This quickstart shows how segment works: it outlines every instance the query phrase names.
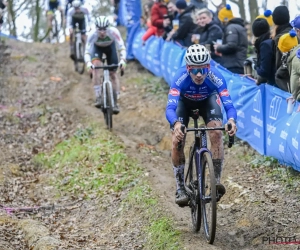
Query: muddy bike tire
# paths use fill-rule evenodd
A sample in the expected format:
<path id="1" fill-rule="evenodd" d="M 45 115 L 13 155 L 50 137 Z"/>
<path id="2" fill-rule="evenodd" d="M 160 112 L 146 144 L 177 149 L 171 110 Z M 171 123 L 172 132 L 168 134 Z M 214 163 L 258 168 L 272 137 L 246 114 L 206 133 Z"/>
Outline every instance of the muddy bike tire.
<path id="1" fill-rule="evenodd" d="M 108 130 L 111 131 L 113 126 L 113 120 L 112 122 L 113 114 L 113 109 L 112 102 L 113 104 L 112 97 L 112 90 L 111 86 L 108 85 L 110 84 L 106 84 L 106 103 L 105 107 L 103 108 L 103 112 L 106 125 Z M 102 95 L 102 98 L 104 98 L 104 95 Z M 103 100 L 103 104 L 104 102 L 105 100 Z"/>
<path id="2" fill-rule="evenodd" d="M 200 230 L 201 224 L 201 207 L 200 196 L 199 187 L 201 187 L 197 184 L 199 183 L 198 176 L 198 170 L 196 166 L 196 156 L 194 146 L 190 146 L 189 157 L 189 167 L 187 173 L 186 180 L 186 184 L 189 189 L 190 189 L 191 193 L 190 200 L 190 204 L 192 223 L 192 227 L 194 232 L 198 232 Z"/>
<path id="3" fill-rule="evenodd" d="M 79 64 L 78 68 L 79 66 L 78 72 L 79 74 L 83 74 L 85 70 L 84 55 L 84 48 L 85 50 L 84 45 L 82 41 L 79 45 L 79 50 L 78 50 L 80 54 L 79 57 L 78 64 Z"/>
<path id="4" fill-rule="evenodd" d="M 56 42 L 58 43 L 59 42 L 59 38 L 58 33 L 59 33 L 57 20 L 55 16 L 55 12 L 54 11 L 54 15 L 53 19 L 54 25 L 52 25 L 52 39 L 56 38 Z"/>
<path id="5" fill-rule="evenodd" d="M 201 204 L 202 210 L 203 224 L 204 232 L 207 243 L 213 244 L 215 237 L 216 232 L 217 210 L 217 202 L 216 187 L 216 183 L 213 164 L 211 156 L 208 152 L 204 152 L 201 158 L 202 170 L 201 178 L 202 180 L 202 191 Z"/>

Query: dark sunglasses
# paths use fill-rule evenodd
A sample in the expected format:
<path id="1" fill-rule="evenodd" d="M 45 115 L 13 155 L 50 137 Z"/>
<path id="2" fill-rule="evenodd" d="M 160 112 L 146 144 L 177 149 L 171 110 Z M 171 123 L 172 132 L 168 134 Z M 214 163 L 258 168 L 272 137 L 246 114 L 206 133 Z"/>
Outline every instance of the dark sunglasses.
<path id="1" fill-rule="evenodd" d="M 96 28 L 100 31 L 106 31 L 107 28 Z"/>
<path id="2" fill-rule="evenodd" d="M 208 68 L 192 68 L 188 70 L 190 71 L 188 72 L 190 72 L 195 75 L 197 75 L 199 73 L 202 75 L 207 74 L 209 70 Z"/>

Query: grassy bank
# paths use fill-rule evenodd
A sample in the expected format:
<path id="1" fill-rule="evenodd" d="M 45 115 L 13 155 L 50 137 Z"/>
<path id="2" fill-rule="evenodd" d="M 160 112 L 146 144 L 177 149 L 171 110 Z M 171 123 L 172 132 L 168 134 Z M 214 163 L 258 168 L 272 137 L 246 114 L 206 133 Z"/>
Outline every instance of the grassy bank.
<path id="1" fill-rule="evenodd" d="M 96 198 L 100 199 L 105 196 L 107 201 L 112 200 L 107 196 L 116 197 L 121 197 L 121 201 L 117 209 L 118 213 L 118 220 L 127 220 L 129 215 L 135 217 L 133 221 L 138 219 L 144 240 L 144 249 L 182 249 L 179 244 L 180 233 L 174 229 L 174 223 L 171 218 L 164 213 L 146 180 L 144 171 L 135 160 L 130 158 L 126 155 L 124 146 L 119 139 L 106 131 L 93 125 L 85 128 L 78 129 L 72 137 L 56 145 L 52 152 L 38 154 L 33 161 L 39 166 L 45 168 L 52 173 L 52 178 L 49 177 L 49 182 L 56 187 L 57 192 L 57 196 L 71 196 L 88 200 Z M 104 209 L 112 209 L 108 203 Z"/>

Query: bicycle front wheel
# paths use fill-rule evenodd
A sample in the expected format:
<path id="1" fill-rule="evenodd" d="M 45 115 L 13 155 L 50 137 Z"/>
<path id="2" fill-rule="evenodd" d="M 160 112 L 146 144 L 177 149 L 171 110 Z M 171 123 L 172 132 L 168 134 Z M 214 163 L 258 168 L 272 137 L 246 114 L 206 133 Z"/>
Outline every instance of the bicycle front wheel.
<path id="1" fill-rule="evenodd" d="M 107 129 L 111 131 L 113 126 L 112 115 L 113 117 L 113 104 L 112 106 L 113 100 L 112 101 L 113 96 L 113 92 L 111 84 L 106 84 L 106 89 L 105 87 L 106 95 L 104 109 L 104 116 L 107 127 Z"/>
<path id="2" fill-rule="evenodd" d="M 215 238 L 216 230 L 217 210 L 216 212 L 217 207 L 216 188 L 216 183 L 213 164 L 211 156 L 207 151 L 202 156 L 201 160 L 202 168 L 201 180 L 202 184 L 202 191 L 201 202 L 203 221 L 204 227 L 204 231 L 206 239 L 209 244 L 213 244 Z"/>
<path id="3" fill-rule="evenodd" d="M 192 222 L 193 230 L 194 232 L 198 232 L 200 230 L 201 224 L 201 208 L 200 199 L 198 175 L 195 158 L 195 151 L 194 146 L 190 146 L 189 157 L 189 165 L 186 176 L 186 185 L 188 189 L 188 193 L 190 194 L 190 205 Z"/>

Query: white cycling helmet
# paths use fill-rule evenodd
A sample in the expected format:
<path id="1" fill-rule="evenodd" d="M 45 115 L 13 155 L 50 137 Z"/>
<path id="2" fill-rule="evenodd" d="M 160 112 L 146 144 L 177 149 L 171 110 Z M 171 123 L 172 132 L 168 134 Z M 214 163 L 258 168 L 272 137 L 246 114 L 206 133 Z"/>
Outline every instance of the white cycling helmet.
<path id="1" fill-rule="evenodd" d="M 206 48 L 205 46 L 198 44 L 194 44 L 187 48 L 187 50 L 184 58 L 187 65 L 192 66 L 200 66 L 210 64 L 211 58 L 210 53 Z"/>
<path id="2" fill-rule="evenodd" d="M 107 28 L 110 24 L 109 19 L 105 16 L 100 16 L 96 18 L 95 23 L 96 27 L 99 28 Z"/>
<path id="3" fill-rule="evenodd" d="M 79 8 L 81 5 L 81 1 L 79 0 L 75 0 L 72 2 L 72 6 L 75 8 Z"/>

